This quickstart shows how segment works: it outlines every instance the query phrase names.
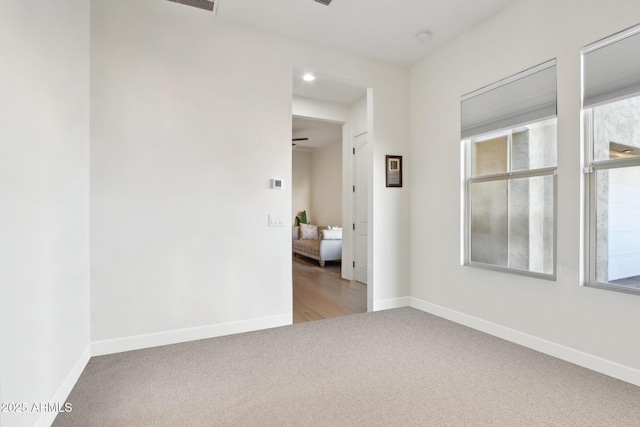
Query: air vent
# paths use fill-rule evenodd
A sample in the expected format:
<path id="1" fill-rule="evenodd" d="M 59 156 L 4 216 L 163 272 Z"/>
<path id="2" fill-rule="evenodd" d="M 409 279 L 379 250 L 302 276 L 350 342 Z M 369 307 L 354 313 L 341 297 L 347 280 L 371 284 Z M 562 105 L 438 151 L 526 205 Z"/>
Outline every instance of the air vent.
<path id="1" fill-rule="evenodd" d="M 333 1 L 331 0 L 314 0 L 317 2 L 323 4 L 327 6 Z"/>
<path id="2" fill-rule="evenodd" d="M 169 1 L 190 6 L 210 11 L 214 12 L 215 10 L 217 13 L 217 4 L 219 0 L 210 1 L 208 0 L 167 0 Z"/>

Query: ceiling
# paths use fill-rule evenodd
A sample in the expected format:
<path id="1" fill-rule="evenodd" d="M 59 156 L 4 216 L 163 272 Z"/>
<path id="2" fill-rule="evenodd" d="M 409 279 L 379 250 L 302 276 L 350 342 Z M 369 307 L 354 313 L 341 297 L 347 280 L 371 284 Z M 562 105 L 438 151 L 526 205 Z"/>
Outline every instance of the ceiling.
<path id="1" fill-rule="evenodd" d="M 314 73 L 316 79 L 310 82 L 304 81 L 302 76 L 307 72 L 300 69 L 293 69 L 293 94 L 297 96 L 350 105 L 362 98 L 366 95 L 366 88 L 355 83 L 343 81 L 331 76 Z"/>
<path id="2" fill-rule="evenodd" d="M 405 66 L 412 65 L 436 50 L 492 16 L 517 0 L 333 0 L 329 7 L 313 0 L 217 0 L 217 19 L 255 28 L 325 47 Z M 345 104 L 351 104 L 366 95 L 366 89 L 355 82 L 340 81 L 330 76 L 317 75 L 314 82 L 304 82 L 301 77 L 306 70 L 295 69 L 293 73 L 293 95 Z M 310 141 L 300 141 L 293 149 L 299 151 L 311 151 L 331 143 L 341 141 L 341 124 L 298 117 L 293 117 L 293 137 L 307 137 Z M 427 29 L 432 35 L 427 41 L 419 41 L 415 35 Z"/>
<path id="3" fill-rule="evenodd" d="M 516 0 L 333 0 L 329 7 L 311 0 L 218 0 L 217 18 L 261 29 L 318 45 L 402 65 L 410 65 L 492 16 Z M 433 34 L 430 39 L 423 42 L 416 39 L 416 33 L 427 29 Z"/>
<path id="4" fill-rule="evenodd" d="M 309 141 L 295 141 L 296 146 L 292 148 L 296 151 L 313 151 L 317 149 L 328 145 L 342 142 L 342 123 L 338 123 L 293 116 L 292 123 L 292 138 L 309 138 Z"/>

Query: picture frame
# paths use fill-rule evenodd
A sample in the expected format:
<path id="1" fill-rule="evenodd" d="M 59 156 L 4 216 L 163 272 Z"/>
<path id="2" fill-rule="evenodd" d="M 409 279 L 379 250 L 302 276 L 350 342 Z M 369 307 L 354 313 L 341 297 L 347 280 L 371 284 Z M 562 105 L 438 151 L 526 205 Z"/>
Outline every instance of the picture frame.
<path id="1" fill-rule="evenodd" d="M 394 155 L 386 155 L 385 161 L 386 179 L 386 187 L 403 187 L 403 182 L 402 175 L 403 177 L 402 164 L 402 156 Z"/>

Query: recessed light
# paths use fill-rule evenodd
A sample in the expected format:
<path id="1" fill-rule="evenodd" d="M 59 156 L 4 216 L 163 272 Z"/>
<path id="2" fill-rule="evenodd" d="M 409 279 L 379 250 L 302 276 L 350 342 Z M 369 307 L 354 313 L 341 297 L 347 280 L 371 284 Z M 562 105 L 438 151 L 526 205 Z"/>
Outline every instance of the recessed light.
<path id="1" fill-rule="evenodd" d="M 309 82 L 316 80 L 314 75 L 310 73 L 306 73 L 305 75 L 304 73 L 303 80 Z"/>
<path id="2" fill-rule="evenodd" d="M 430 31 L 426 30 L 422 30 L 416 34 L 416 39 L 421 42 L 425 42 L 429 40 L 432 36 L 432 34 Z"/>
<path id="3" fill-rule="evenodd" d="M 626 149 L 621 152 L 625 153 L 630 153 L 633 151 L 630 149 Z"/>

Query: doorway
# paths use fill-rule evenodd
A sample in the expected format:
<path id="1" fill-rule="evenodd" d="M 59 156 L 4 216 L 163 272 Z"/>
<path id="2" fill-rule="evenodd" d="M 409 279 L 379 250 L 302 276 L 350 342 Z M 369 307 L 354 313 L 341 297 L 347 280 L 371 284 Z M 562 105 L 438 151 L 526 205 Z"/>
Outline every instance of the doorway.
<path id="1" fill-rule="evenodd" d="M 294 225 L 293 248 L 295 253 L 292 261 L 293 301 L 293 322 L 298 323 L 367 312 L 366 286 L 362 283 L 342 278 L 342 258 L 334 259 L 315 259 L 317 252 L 329 247 L 342 246 L 342 236 L 344 232 L 350 233 L 350 227 L 345 227 L 342 215 L 343 191 L 343 129 L 345 123 L 304 117 L 292 116 L 292 205 L 294 218 L 303 216 L 298 214 L 304 211 L 303 221 L 307 221 L 309 227 L 317 227 L 318 238 L 305 236 Z M 304 250 L 316 244 L 315 250 Z M 325 231 L 328 226 L 332 230 Z"/>
<path id="2" fill-rule="evenodd" d="M 342 262 L 327 262 L 324 268 L 320 267 L 317 261 L 300 258 L 293 259 L 294 322 L 311 320 L 372 310 L 370 294 L 372 290 L 366 286 L 367 279 L 370 245 L 368 233 L 369 225 L 368 217 L 371 207 L 369 190 L 370 184 L 371 157 L 369 151 L 371 144 L 367 142 L 368 120 L 368 89 L 363 86 L 316 74 L 316 78 L 311 84 L 302 79 L 304 73 L 301 69 L 293 71 L 292 128 L 292 151 L 292 222 L 297 212 L 309 206 L 309 221 L 316 225 L 342 228 Z M 333 213 L 329 213 L 326 205 L 319 205 L 319 197 L 310 196 L 315 200 L 300 203 L 300 198 L 305 192 L 293 187 L 305 178 L 298 163 L 300 159 L 319 175 L 317 170 L 332 171 L 330 176 L 324 176 L 325 182 L 315 183 L 314 188 L 334 197 Z M 315 150 L 311 125 L 340 125 L 339 145 L 333 145 L 332 152 L 342 154 L 318 167 L 318 161 L 308 158 L 327 156 L 316 150 L 314 155 L 304 151 Z M 317 310 L 304 306 L 300 299 L 306 295 L 316 298 L 321 307 Z M 360 174 L 356 176 L 356 164 L 358 160 Z M 311 282 L 320 287 L 311 290 Z M 359 147 L 356 156 L 356 134 Z M 300 308 L 307 311 L 301 315 Z M 356 216 L 357 206 L 360 213 Z M 361 190 L 365 190 L 360 198 Z M 339 213 L 335 208 L 339 205 Z"/>

